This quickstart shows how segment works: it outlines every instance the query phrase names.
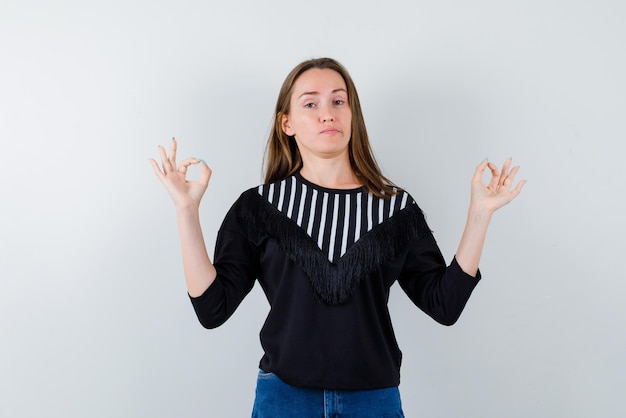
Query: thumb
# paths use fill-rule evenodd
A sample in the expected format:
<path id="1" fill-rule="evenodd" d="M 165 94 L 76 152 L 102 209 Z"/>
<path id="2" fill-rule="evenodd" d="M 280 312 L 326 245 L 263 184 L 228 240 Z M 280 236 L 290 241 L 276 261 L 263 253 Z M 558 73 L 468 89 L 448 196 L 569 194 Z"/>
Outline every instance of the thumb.
<path id="1" fill-rule="evenodd" d="M 209 182 L 212 174 L 212 170 L 211 169 L 208 165 L 205 160 L 201 159 L 196 160 L 200 163 L 201 173 L 199 180 L 202 183 L 208 185 Z"/>

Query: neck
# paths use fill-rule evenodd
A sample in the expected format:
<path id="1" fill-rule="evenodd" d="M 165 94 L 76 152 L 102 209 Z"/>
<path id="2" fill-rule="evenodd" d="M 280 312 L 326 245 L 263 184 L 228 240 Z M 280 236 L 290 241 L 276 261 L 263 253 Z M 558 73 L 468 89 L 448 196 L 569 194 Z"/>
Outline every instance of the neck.
<path id="1" fill-rule="evenodd" d="M 349 189 L 358 187 L 362 185 L 358 178 L 352 169 L 348 161 L 344 159 L 316 159 L 313 161 L 303 161 L 303 167 L 300 172 L 303 177 L 309 181 L 322 187 L 336 189 Z"/>

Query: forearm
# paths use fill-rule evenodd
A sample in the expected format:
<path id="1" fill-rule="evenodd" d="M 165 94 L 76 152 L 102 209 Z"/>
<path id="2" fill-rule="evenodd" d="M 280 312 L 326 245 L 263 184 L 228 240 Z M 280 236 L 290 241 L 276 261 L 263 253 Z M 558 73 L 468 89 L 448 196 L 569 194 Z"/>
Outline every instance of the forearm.
<path id="1" fill-rule="evenodd" d="M 199 218 L 198 207 L 190 208 L 177 209 L 177 221 L 181 243 L 183 266 L 186 284 L 190 296 L 197 297 L 203 294 L 214 281 L 217 273 L 207 253 Z"/>
<path id="2" fill-rule="evenodd" d="M 476 276 L 489 225 L 493 212 L 483 208 L 470 207 L 464 231 L 459 244 L 456 255 L 456 259 L 459 265 L 464 272 L 472 276 Z"/>

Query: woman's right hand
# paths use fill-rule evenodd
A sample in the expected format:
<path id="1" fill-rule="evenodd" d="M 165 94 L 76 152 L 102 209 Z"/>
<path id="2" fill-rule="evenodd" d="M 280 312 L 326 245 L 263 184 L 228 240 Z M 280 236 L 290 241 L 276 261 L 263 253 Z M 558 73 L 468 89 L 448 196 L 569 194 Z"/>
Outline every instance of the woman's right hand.
<path id="1" fill-rule="evenodd" d="M 180 210 L 193 208 L 197 209 L 204 194 L 208 186 L 212 171 L 204 161 L 194 158 L 183 159 L 177 169 L 176 160 L 177 143 L 173 138 L 168 155 L 163 147 L 159 145 L 159 152 L 161 159 L 161 166 L 153 159 L 150 160 L 156 175 L 163 184 L 171 197 L 177 210 Z M 187 180 L 186 176 L 188 167 L 199 163 L 201 170 L 201 174 L 198 180 L 192 181 Z"/>

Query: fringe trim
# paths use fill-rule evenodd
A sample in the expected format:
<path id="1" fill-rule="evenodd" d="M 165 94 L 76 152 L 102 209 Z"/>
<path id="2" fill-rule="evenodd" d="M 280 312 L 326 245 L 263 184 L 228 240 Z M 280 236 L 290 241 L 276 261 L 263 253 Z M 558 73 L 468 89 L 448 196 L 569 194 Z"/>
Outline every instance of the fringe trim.
<path id="1" fill-rule="evenodd" d="M 416 204 L 410 205 L 364 235 L 335 263 L 330 262 L 324 253 L 304 230 L 270 204 L 254 190 L 242 196 L 240 209 L 238 215 L 254 229 L 261 233 L 265 233 L 278 242 L 280 249 L 286 253 L 291 260 L 300 265 L 309 278 L 314 292 L 321 301 L 330 305 L 339 305 L 348 301 L 361 281 L 376 267 L 397 256 L 422 237 L 429 230 L 422 212 Z"/>

